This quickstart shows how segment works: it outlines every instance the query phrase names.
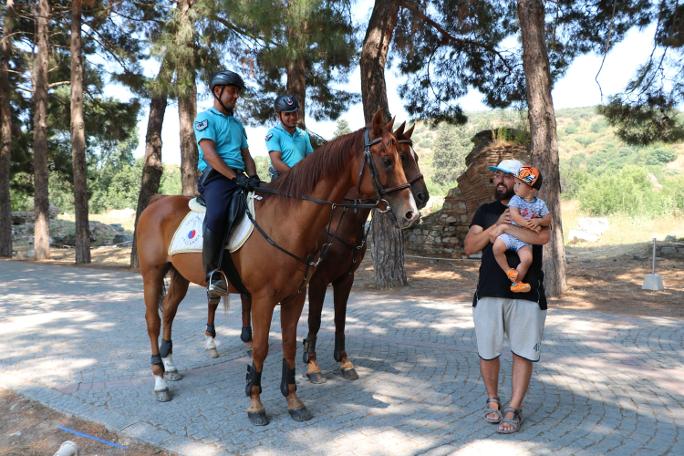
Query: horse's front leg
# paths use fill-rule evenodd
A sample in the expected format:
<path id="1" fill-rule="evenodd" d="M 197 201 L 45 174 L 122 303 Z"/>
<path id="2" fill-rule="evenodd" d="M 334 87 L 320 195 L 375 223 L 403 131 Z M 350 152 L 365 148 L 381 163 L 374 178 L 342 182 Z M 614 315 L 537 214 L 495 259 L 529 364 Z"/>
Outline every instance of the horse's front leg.
<path id="1" fill-rule="evenodd" d="M 334 295 L 335 327 L 335 338 L 334 359 L 339 362 L 342 376 L 348 380 L 357 380 L 359 377 L 345 349 L 345 332 L 347 303 L 354 280 L 354 273 L 352 272 L 333 282 Z"/>
<path id="2" fill-rule="evenodd" d="M 303 354 L 303 360 L 307 367 L 306 375 L 310 382 L 316 384 L 326 383 L 326 379 L 322 374 L 319 364 L 317 363 L 316 348 L 317 335 L 321 325 L 321 318 L 325 295 L 326 293 L 327 283 L 314 274 L 308 288 L 309 303 L 308 320 L 308 333 L 306 338 L 303 342 L 304 347 Z"/>
<path id="3" fill-rule="evenodd" d="M 290 416 L 296 421 L 309 421 L 313 416 L 296 395 L 295 366 L 297 326 L 303 308 L 305 297 L 305 293 L 299 293 L 281 302 L 281 323 L 282 333 L 283 355 L 282 377 L 281 384 L 281 393 L 286 397 Z"/>
<path id="4" fill-rule="evenodd" d="M 207 322 L 204 334 L 205 336 L 205 348 L 211 358 L 219 358 L 216 341 L 215 318 L 216 311 L 220 301 L 220 297 L 208 298 L 208 306 Z"/>
<path id="5" fill-rule="evenodd" d="M 273 311 L 276 303 L 266 299 L 253 296 L 252 302 L 253 304 L 252 312 L 253 316 L 253 335 L 252 366 L 247 366 L 246 385 L 245 393 L 250 399 L 250 404 L 247 410 L 249 420 L 255 425 L 260 426 L 267 425 L 269 422 L 265 409 L 260 399 L 260 395 L 262 391 L 261 382 L 264 361 L 268 353 L 268 340 Z"/>
<path id="6" fill-rule="evenodd" d="M 245 294 L 241 294 L 242 314 L 242 328 L 240 337 L 242 341 L 247 345 L 248 350 L 252 348 L 252 338 L 251 315 L 251 308 L 252 304 L 250 295 Z"/>
<path id="7" fill-rule="evenodd" d="M 182 376 L 178 371 L 173 361 L 172 339 L 171 335 L 172 331 L 172 324 L 178 309 L 180 303 L 187 293 L 189 282 L 174 269 L 171 269 L 169 287 L 163 303 L 163 333 L 160 354 L 164 367 L 164 379 L 174 381 L 180 380 Z"/>

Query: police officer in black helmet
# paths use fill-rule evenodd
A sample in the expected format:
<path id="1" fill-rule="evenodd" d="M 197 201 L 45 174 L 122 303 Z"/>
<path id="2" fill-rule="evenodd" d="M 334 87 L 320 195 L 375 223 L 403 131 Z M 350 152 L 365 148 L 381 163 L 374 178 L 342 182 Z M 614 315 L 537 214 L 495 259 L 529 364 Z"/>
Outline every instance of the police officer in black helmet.
<path id="1" fill-rule="evenodd" d="M 234 192 L 241 188 L 256 187 L 259 181 L 254 161 L 249 152 L 245 130 L 241 122 L 232 116 L 238 99 L 245 87 L 243 80 L 238 74 L 224 69 L 213 76 L 210 84 L 210 88 L 214 99 L 212 108 L 198 114 L 194 124 L 194 131 L 199 150 L 198 168 L 201 173 L 198 188 L 206 204 L 206 211 L 203 234 L 203 261 L 207 277 L 207 294 L 211 299 L 227 294 L 227 284 L 219 270 L 222 249 L 229 230 L 227 217 Z"/>
<path id="2" fill-rule="evenodd" d="M 269 130 L 266 136 L 266 145 L 272 165 L 269 170 L 272 178 L 276 178 L 279 174 L 285 172 L 294 166 L 300 161 L 313 152 L 309 134 L 304 130 L 297 127 L 299 107 L 297 100 L 292 95 L 280 95 L 275 99 L 274 107 L 279 121 L 277 125 Z"/>

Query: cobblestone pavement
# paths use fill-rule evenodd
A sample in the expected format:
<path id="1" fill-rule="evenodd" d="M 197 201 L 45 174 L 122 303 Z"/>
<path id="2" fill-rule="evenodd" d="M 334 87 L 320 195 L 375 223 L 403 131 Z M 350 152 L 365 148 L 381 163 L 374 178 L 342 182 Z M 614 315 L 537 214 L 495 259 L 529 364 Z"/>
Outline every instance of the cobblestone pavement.
<path id="1" fill-rule="evenodd" d="M 263 401 L 272 421 L 267 427 L 253 428 L 246 419 L 245 373 L 249 358 L 239 338 L 238 300 L 234 298 L 230 312 L 217 314 L 221 357 L 211 360 L 204 351 L 202 335 L 206 314 L 202 288 L 192 286 L 176 317 L 173 336 L 175 361 L 185 378 L 172 384 L 173 401 L 161 404 L 154 399 L 140 277 L 128 272 L 0 261 L 0 364 L 3 374 L 0 384 L 58 410 L 101 423 L 118 432 L 184 454 L 210 455 L 229 454 L 385 455 L 442 454 L 570 454 L 684 454 L 684 351 L 684 331 L 681 320 L 666 318 L 640 318 L 599 313 L 549 310 L 542 359 L 536 367 L 524 409 L 526 418 L 521 433 L 502 437 L 480 418 L 485 396 L 479 375 L 469 302 L 393 300 L 380 293 L 353 293 L 347 328 L 347 347 L 362 378 L 352 383 L 339 377 L 333 355 L 332 307 L 327 303 L 317 352 L 328 383 L 312 386 L 300 375 L 304 371 L 299 352 L 297 381 L 301 398 L 315 415 L 311 421 L 299 424 L 291 420 L 279 390 L 280 373 L 279 314 L 275 312 L 270 351 L 263 375 Z M 510 355 L 503 356 L 502 397 L 510 397 Z M 299 324 L 300 340 L 306 329 L 305 317 Z"/>

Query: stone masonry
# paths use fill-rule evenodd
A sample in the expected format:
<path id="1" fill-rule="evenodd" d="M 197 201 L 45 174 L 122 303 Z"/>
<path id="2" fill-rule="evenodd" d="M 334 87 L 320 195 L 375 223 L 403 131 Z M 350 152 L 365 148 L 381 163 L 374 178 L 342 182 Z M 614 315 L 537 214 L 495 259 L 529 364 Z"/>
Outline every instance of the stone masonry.
<path id="1" fill-rule="evenodd" d="M 411 253 L 432 256 L 461 257 L 463 253 L 463 241 L 475 212 L 482 203 L 491 201 L 494 190 L 488 166 L 495 165 L 504 159 L 516 158 L 524 162 L 529 158 L 528 146 L 507 138 L 515 138 L 523 136 L 519 131 L 508 129 L 506 130 L 485 130 L 475 135 L 472 139 L 474 147 L 465 160 L 467 168 L 457 179 L 458 186 L 450 190 L 445 199 L 442 209 L 425 217 L 415 226 L 405 231 L 405 249 Z"/>

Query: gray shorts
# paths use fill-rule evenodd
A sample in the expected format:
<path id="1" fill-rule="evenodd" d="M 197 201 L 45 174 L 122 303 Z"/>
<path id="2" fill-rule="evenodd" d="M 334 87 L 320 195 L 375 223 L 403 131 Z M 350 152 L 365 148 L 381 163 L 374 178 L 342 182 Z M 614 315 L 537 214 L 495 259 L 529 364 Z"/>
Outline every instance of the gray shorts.
<path id="1" fill-rule="evenodd" d="M 482 359 L 489 360 L 497 358 L 501 355 L 505 336 L 509 337 L 512 353 L 534 362 L 540 360 L 541 350 L 541 345 L 546 314 L 546 310 L 541 310 L 536 302 L 518 299 L 483 297 L 477 301 L 477 305 L 473 308 L 473 312 L 478 354 Z"/>
<path id="2" fill-rule="evenodd" d="M 519 249 L 530 245 L 522 241 L 507 233 L 502 233 L 498 238 L 502 240 L 506 244 L 507 250 L 511 250 L 517 252 Z"/>

